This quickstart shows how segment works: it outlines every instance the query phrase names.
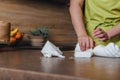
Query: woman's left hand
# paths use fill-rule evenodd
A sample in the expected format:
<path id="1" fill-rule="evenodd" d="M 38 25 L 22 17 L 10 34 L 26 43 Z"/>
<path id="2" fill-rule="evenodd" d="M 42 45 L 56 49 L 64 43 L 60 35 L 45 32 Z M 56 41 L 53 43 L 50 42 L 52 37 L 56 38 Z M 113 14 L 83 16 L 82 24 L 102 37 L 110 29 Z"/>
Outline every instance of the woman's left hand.
<path id="1" fill-rule="evenodd" d="M 96 28 L 93 32 L 93 36 L 99 40 L 101 41 L 105 41 L 109 39 L 109 38 L 106 32 L 103 30 L 99 28 Z"/>

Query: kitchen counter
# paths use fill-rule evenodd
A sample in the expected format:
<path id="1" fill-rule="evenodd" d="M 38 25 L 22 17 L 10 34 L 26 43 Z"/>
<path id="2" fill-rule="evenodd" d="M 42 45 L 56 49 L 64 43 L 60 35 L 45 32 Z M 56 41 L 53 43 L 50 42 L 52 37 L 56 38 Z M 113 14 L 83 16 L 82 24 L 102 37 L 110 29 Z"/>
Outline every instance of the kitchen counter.
<path id="1" fill-rule="evenodd" d="M 23 50 L 25 49 L 18 50 L 12 49 L 14 50 L 0 50 L 0 80 L 119 80 L 120 78 L 120 58 L 107 58 L 101 57 L 83 58 L 75 58 L 73 57 L 74 53 L 73 51 L 63 51 L 63 52 L 66 57 L 64 58 L 59 58 L 55 57 L 49 58 L 44 58 L 41 53 L 40 50 Z"/>

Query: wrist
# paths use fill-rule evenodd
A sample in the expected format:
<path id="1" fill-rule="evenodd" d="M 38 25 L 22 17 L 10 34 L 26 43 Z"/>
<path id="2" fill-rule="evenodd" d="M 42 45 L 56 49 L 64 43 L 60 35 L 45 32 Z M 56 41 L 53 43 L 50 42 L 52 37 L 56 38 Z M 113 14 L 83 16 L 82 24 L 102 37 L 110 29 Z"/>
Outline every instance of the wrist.
<path id="1" fill-rule="evenodd" d="M 86 34 L 82 34 L 84 35 L 78 35 L 77 38 L 85 37 L 89 35 Z"/>
<path id="2" fill-rule="evenodd" d="M 109 32 L 106 32 L 108 39 L 111 39 L 112 37 L 111 32 L 107 31 Z"/>

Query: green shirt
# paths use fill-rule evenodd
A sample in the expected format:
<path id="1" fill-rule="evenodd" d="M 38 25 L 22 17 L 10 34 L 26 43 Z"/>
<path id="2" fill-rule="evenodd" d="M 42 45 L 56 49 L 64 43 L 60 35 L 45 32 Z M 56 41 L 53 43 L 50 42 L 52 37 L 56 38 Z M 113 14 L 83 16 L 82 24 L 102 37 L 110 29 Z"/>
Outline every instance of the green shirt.
<path id="1" fill-rule="evenodd" d="M 92 37 L 92 33 L 95 28 L 98 27 L 104 30 L 105 31 L 106 31 L 113 27 L 119 23 L 120 23 L 120 0 L 85 0 L 85 15 L 84 13 L 85 17 L 85 23 L 86 29 L 90 37 L 91 36 L 93 39 L 96 43 L 97 44 L 101 44 L 105 45 L 109 43 L 109 42 L 113 42 L 119 46 L 120 48 L 120 36 L 117 36 L 113 38 L 112 39 L 105 42 L 99 41 L 100 40 L 93 38 L 95 37 Z"/>

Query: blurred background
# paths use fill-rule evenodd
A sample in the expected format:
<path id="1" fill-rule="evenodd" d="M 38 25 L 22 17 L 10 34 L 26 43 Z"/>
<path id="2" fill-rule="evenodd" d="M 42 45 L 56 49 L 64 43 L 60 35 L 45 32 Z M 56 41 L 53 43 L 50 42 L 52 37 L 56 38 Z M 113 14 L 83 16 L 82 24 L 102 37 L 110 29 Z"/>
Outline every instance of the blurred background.
<path id="1" fill-rule="evenodd" d="M 3 21 L 7 21 L 12 23 L 12 27 L 19 27 L 19 30 L 24 33 L 28 33 L 28 31 L 33 30 L 38 27 L 43 26 L 47 27 L 49 30 L 49 36 L 48 38 L 51 42 L 56 43 L 63 44 L 67 44 L 74 45 L 72 44 L 76 43 L 76 36 L 73 27 L 71 23 L 69 12 L 69 0 L 0 0 L 0 20 Z"/>

